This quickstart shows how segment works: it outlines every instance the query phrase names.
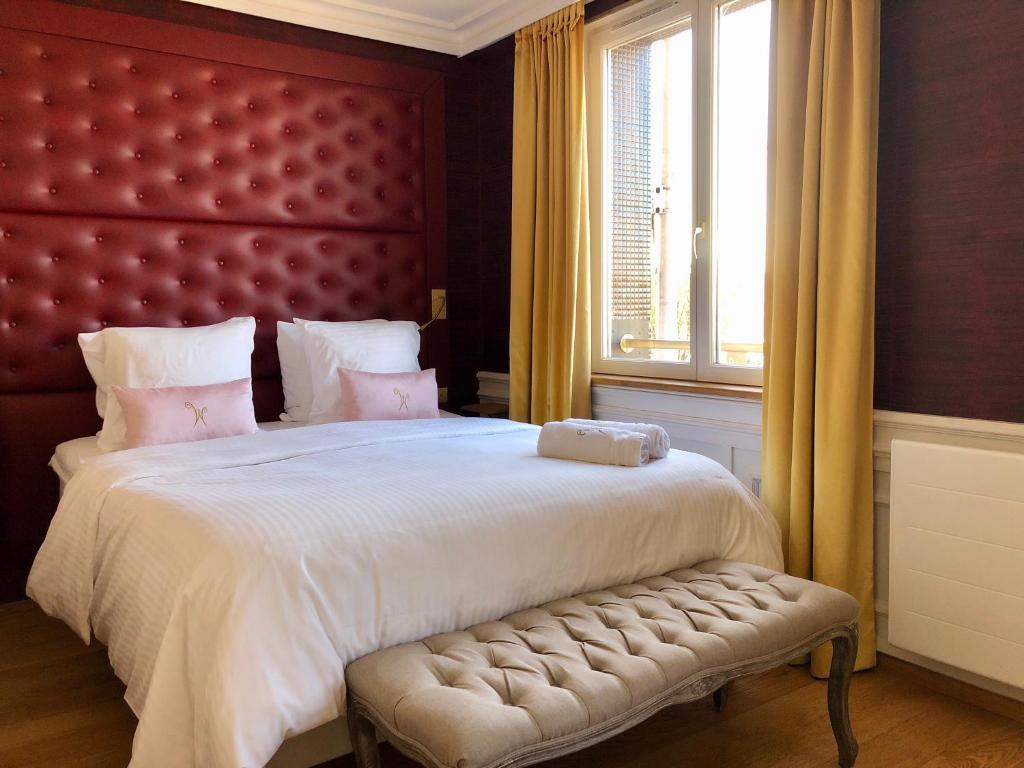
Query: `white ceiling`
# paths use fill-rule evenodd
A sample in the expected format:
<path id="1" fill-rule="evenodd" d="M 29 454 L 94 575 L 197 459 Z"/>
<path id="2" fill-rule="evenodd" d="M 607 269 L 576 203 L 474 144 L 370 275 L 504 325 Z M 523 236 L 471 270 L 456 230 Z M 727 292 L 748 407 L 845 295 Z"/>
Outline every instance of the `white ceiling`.
<path id="1" fill-rule="evenodd" d="M 185 0 L 205 5 L 281 21 L 461 56 L 483 47 L 510 34 L 519 28 L 568 4 L 569 0 Z"/>

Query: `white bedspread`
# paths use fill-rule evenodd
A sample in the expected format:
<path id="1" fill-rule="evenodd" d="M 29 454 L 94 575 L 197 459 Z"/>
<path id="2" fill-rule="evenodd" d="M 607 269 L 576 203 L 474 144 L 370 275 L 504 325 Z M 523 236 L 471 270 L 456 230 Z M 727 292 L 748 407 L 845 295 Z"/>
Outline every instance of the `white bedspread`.
<path id="1" fill-rule="evenodd" d="M 345 663 L 376 649 L 489 620 L 545 601 L 721 557 L 782 568 L 778 526 L 758 500 L 721 466 L 701 456 L 677 451 L 643 468 L 628 469 L 541 458 L 536 455 L 537 429 L 497 419 L 443 419 L 424 421 L 343 423 L 114 453 L 89 462 L 70 482 L 28 580 L 29 596 L 88 640 L 91 632 L 107 644 L 114 669 L 127 686 L 126 700 L 139 717 L 132 767 L 263 766 L 284 739 L 331 720 L 343 712 Z"/>

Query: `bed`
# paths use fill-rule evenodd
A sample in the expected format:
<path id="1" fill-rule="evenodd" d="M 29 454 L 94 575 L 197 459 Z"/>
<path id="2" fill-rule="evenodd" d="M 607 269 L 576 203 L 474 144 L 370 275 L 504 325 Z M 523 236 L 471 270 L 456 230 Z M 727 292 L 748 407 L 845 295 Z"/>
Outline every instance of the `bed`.
<path id="1" fill-rule="evenodd" d="M 379 648 L 485 621 L 549 600 L 718 557 L 781 568 L 778 527 L 759 501 L 726 470 L 707 458 L 679 451 L 638 470 L 540 458 L 536 454 L 537 428 L 494 419 L 438 419 L 401 422 L 352 422 L 267 431 L 248 436 L 120 451 L 89 460 L 73 474 L 31 574 L 28 592 L 46 611 L 66 621 L 86 641 L 93 635 L 108 645 L 112 666 L 127 686 L 126 700 L 139 717 L 132 766 L 263 766 L 286 738 L 328 723 L 344 713 L 344 667 L 349 661 Z"/>

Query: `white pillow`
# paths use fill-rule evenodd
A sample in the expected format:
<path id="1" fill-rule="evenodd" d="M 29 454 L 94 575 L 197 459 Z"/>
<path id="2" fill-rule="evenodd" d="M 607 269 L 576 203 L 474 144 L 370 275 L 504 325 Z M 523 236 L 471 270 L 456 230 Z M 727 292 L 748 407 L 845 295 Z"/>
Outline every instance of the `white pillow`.
<path id="1" fill-rule="evenodd" d="M 292 422 L 307 422 L 313 399 L 313 389 L 304 344 L 305 334 L 301 326 L 296 323 L 278 321 L 277 326 L 277 345 L 281 372 L 284 401 L 284 413 L 280 414 L 281 421 Z"/>
<path id="2" fill-rule="evenodd" d="M 419 326 L 414 322 L 375 320 L 344 322 L 296 321 L 303 330 L 305 351 L 311 379 L 313 398 L 308 420 L 311 425 L 346 419 L 341 407 L 341 394 L 337 371 L 339 367 L 382 374 L 420 371 L 418 357 L 420 342 Z"/>
<path id="3" fill-rule="evenodd" d="M 124 416 L 117 398 L 111 395 L 111 386 L 144 387 L 190 386 L 222 383 L 251 377 L 251 360 L 256 322 L 252 316 L 232 319 L 216 325 L 187 328 L 108 328 L 97 332 L 79 334 L 78 339 L 88 368 L 97 386 L 97 409 L 104 422 L 96 445 L 104 451 L 118 450 L 126 446 Z"/>
<path id="4" fill-rule="evenodd" d="M 307 423 L 313 399 L 313 387 L 304 344 L 305 333 L 301 323 L 318 323 L 322 321 L 308 321 L 294 318 L 294 322 L 277 321 L 277 344 L 281 371 L 284 400 L 284 413 L 280 414 L 281 421 Z M 366 321 L 382 324 L 388 322 L 383 320 Z"/>

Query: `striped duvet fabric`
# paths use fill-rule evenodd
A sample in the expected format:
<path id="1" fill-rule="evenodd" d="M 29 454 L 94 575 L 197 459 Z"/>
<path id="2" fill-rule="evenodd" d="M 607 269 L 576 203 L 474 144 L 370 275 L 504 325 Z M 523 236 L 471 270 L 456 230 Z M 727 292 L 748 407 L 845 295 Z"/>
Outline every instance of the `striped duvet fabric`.
<path id="1" fill-rule="evenodd" d="M 29 596 L 88 640 L 92 634 L 108 645 L 112 666 L 127 686 L 126 699 L 139 718 L 132 767 L 263 766 L 285 739 L 337 718 L 344 710 L 344 666 L 376 649 L 467 626 L 563 596 L 624 582 L 719 557 L 781 568 L 778 527 L 768 512 L 731 474 L 710 459 L 678 451 L 643 468 L 620 468 L 537 457 L 537 428 L 488 418 L 330 424 L 108 454 L 85 465 L 70 481 L 29 579 Z"/>

